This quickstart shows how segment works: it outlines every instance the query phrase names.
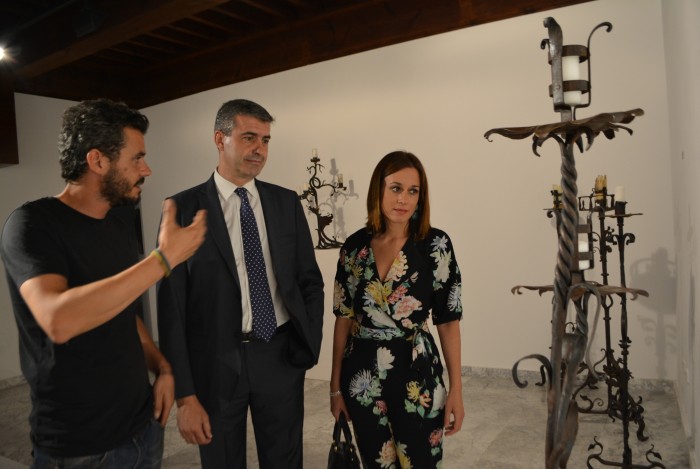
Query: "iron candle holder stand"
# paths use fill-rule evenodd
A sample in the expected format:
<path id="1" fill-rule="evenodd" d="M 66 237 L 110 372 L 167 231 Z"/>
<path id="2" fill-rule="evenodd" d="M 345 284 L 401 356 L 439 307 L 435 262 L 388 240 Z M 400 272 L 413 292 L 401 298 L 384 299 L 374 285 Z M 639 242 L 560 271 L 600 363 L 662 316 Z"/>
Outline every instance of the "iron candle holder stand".
<path id="1" fill-rule="evenodd" d="M 324 167 L 321 163 L 315 149 L 310 160 L 312 164 L 306 168 L 310 175 L 308 183 L 305 183 L 301 193 L 299 199 L 306 202 L 308 210 L 315 215 L 316 220 L 318 241 L 315 247 L 317 249 L 330 249 L 342 247 L 342 242 L 336 240 L 335 236 L 330 236 L 325 233 L 325 229 L 330 225 L 334 217 L 334 211 L 325 214 L 321 212 L 321 207 L 329 204 L 326 202 L 321 203 L 319 197 L 319 190 L 326 188 L 330 189 L 329 200 L 348 188 L 343 183 L 342 175 L 338 174 L 333 176 L 334 181 L 327 182 L 319 177 Z"/>
<path id="2" fill-rule="evenodd" d="M 597 214 L 599 228 L 596 234 L 600 264 L 602 281 L 602 285 L 609 285 L 608 260 L 607 255 L 612 252 L 612 248 L 608 245 L 608 229 L 605 224 L 605 217 L 610 205 L 614 202 L 614 196 L 607 195 L 607 191 L 604 187 L 598 195 L 594 190 L 591 195 L 579 197 L 579 210 Z M 599 399 L 591 400 L 585 395 L 578 393 L 585 387 L 598 388 L 592 385 L 593 381 L 588 377 L 584 383 L 574 394 L 587 404 L 587 408 L 579 406 L 579 413 L 610 414 L 613 407 L 614 392 L 611 378 L 606 375 L 606 399 L 604 403 Z M 606 364 L 603 368 L 604 372 L 614 369 L 614 353 L 612 347 L 611 330 L 610 326 L 613 301 L 610 296 L 605 296 L 602 303 L 605 339 L 604 357 L 594 364 L 594 368 L 605 360 Z M 605 408 L 595 409 L 596 404 Z"/>
<path id="3" fill-rule="evenodd" d="M 594 442 L 589 445 L 589 451 L 598 451 L 588 456 L 587 463 L 588 468 L 592 468 L 591 461 L 597 461 L 603 465 L 627 468 L 666 468 L 661 462 L 661 454 L 655 451 L 653 445 L 645 454 L 648 464 L 634 464 L 631 449 L 629 445 L 629 426 L 631 421 L 638 424 L 637 437 L 641 442 L 649 439 L 644 433 L 645 426 L 641 396 L 635 401 L 629 394 L 629 381 L 633 377 L 628 367 L 629 348 L 632 342 L 628 333 L 627 295 L 620 294 L 620 358 L 614 359 L 614 353 L 607 339 L 610 330 L 606 322 L 606 348 L 605 353 L 606 365 L 604 369 L 608 386 L 608 415 L 613 419 L 621 419 L 623 431 L 623 445 L 622 462 L 602 459 L 603 446 L 594 436 Z M 600 214 L 601 227 L 605 226 L 604 218 L 614 219 L 617 227 L 607 227 L 601 239 L 601 248 L 609 243 L 618 247 L 620 284 L 626 287 L 625 247 L 635 242 L 635 234 L 625 231 L 624 226 L 625 219 L 642 213 L 626 213 L 626 201 L 613 202 L 610 215 Z M 612 252 L 612 248 L 606 251 L 601 251 L 601 260 L 607 253 Z"/>
<path id="4" fill-rule="evenodd" d="M 602 464 L 628 468 L 660 468 L 664 467 L 660 462 L 651 460 L 652 455 L 660 460 L 660 455 L 651 448 L 647 454 L 647 459 L 650 465 L 633 465 L 629 438 L 629 426 L 631 422 L 638 425 L 637 438 L 641 441 L 648 441 L 648 436 L 644 435 L 645 425 L 641 395 L 635 402 L 629 392 L 629 381 L 633 378 L 628 366 L 629 349 L 631 342 L 627 330 L 628 317 L 627 312 L 627 294 L 620 294 L 620 358 L 616 359 L 612 344 L 610 323 L 613 301 L 610 296 L 604 296 L 601 305 L 604 311 L 605 340 L 604 357 L 594 364 L 593 368 L 605 361 L 603 368 L 606 385 L 607 401 L 598 398 L 593 400 L 579 393 L 585 387 L 596 389 L 598 373 L 583 366 L 578 371 L 588 374 L 573 396 L 588 404 L 584 407 L 577 403 L 579 413 L 606 414 L 613 420 L 618 419 L 623 423 L 623 448 L 622 463 L 602 459 L 603 445 L 595 438 L 588 450 L 598 448 L 598 452 L 588 456 L 588 467 L 592 467 L 589 463 L 594 460 Z M 602 193 L 593 192 L 592 195 L 579 197 L 579 210 L 597 214 L 599 230 L 595 235 L 598 241 L 598 248 L 603 285 L 609 285 L 608 257 L 613 251 L 613 246 L 617 246 L 618 254 L 621 286 L 626 288 L 625 247 L 635 242 L 635 235 L 624 230 L 625 219 L 642 213 L 626 213 L 627 201 L 617 201 L 603 189 Z M 614 220 L 614 226 L 608 226 L 607 220 Z M 549 208 L 548 217 L 555 210 Z M 596 403 L 600 408 L 595 410 Z"/>
<path id="5" fill-rule="evenodd" d="M 632 376 L 627 365 L 627 358 L 631 341 L 627 333 L 627 295 L 620 295 L 620 312 L 621 334 L 620 347 L 621 359 L 615 359 L 615 352 L 612 345 L 610 322 L 613 303 L 610 297 L 606 297 L 602 305 L 604 310 L 605 346 L 603 359 L 606 363 L 603 368 L 606 377 L 607 397 L 607 405 L 598 412 L 593 411 L 593 402 L 581 394 L 581 399 L 589 403 L 588 408 L 580 409 L 580 412 L 599 413 L 607 413 L 610 417 L 622 420 L 624 425 L 631 421 L 638 425 L 637 438 L 641 441 L 646 441 L 649 437 L 644 435 L 645 424 L 641 396 L 636 402 L 629 394 L 628 384 Z M 620 285 L 626 288 L 625 267 L 625 247 L 635 242 L 636 238 L 633 233 L 624 233 L 624 219 L 641 214 L 626 214 L 627 201 L 615 201 L 613 196 L 602 199 L 589 209 L 598 215 L 599 228 L 598 237 L 599 244 L 598 248 L 603 286 L 609 284 L 608 257 L 613 251 L 613 246 L 617 246 L 619 262 Z M 606 220 L 615 220 L 617 229 L 606 225 Z M 610 204 L 605 203 L 610 199 Z M 623 398 L 628 404 L 623 403 Z"/>
<path id="6" fill-rule="evenodd" d="M 580 365 L 584 364 L 597 382 L 598 376 L 590 359 L 588 324 L 589 302 L 592 296 L 597 301 L 596 318 L 603 303 L 603 298 L 616 294 L 625 299 L 628 293 L 634 299 L 638 294 L 649 295 L 644 291 L 621 286 L 613 286 L 585 280 L 585 269 L 592 267 L 592 212 L 583 226 L 579 221 L 579 205 L 576 163 L 574 156 L 575 146 L 582 153 L 590 148 L 596 137 L 602 133 L 608 139 L 614 138 L 619 130 L 632 131 L 624 126 L 645 113 L 641 109 L 612 113 L 599 114 L 589 118 L 577 119 L 575 113 L 576 109 L 589 106 L 591 99 L 590 41 L 594 32 L 605 25 L 610 32 L 612 25 L 606 22 L 595 27 L 588 38 L 588 46 L 564 46 L 561 28 L 552 17 L 543 20 L 549 36 L 541 42 L 541 49 L 547 49 L 552 79 L 550 89 L 555 111 L 560 113 L 561 122 L 524 127 L 494 128 L 484 134 L 488 141 L 494 133 L 512 139 L 532 138 L 532 151 L 539 157 L 538 148 L 551 139 L 557 142 L 561 153 L 561 195 L 554 199 L 553 208 L 548 210 L 548 216 L 557 216 L 557 260 L 553 285 L 540 286 L 515 286 L 512 293 L 521 293 L 521 289 L 553 292 L 550 358 L 540 354 L 531 354 L 517 361 L 511 373 L 517 386 L 524 387 L 528 384 L 519 380 L 517 374 L 519 362 L 526 359 L 539 359 L 548 377 L 547 424 L 545 439 L 545 469 L 561 469 L 566 467 L 576 438 L 579 408 L 575 395 Z M 651 449 L 647 453 L 648 466 L 631 465 L 629 453 L 624 454 L 622 463 L 606 461 L 599 457 L 603 446 L 596 442 L 600 447 L 600 454 L 589 457 L 588 468 L 593 458 L 606 465 L 641 468 L 665 467 L 650 457 L 661 457 Z M 583 228 L 587 231 L 588 249 L 585 258 L 579 251 L 579 236 Z M 567 318 L 569 303 L 574 306 L 576 313 L 574 325 L 570 327 Z M 580 80 L 580 64 L 588 61 L 588 80 Z M 608 197 L 605 192 L 594 199 L 606 203 Z M 625 325 L 622 338 L 627 338 Z M 586 104 L 583 99 L 586 94 L 589 99 Z"/>

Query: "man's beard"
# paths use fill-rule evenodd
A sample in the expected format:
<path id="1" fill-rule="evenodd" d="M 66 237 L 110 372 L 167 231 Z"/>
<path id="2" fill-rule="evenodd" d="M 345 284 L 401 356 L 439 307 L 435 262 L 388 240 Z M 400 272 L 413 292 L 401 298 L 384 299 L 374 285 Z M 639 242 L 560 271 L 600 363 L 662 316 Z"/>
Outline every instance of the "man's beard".
<path id="1" fill-rule="evenodd" d="M 103 198 L 107 200 L 112 207 L 126 205 L 136 205 L 140 200 L 140 195 L 131 196 L 130 193 L 134 186 L 144 184 L 145 178 L 140 178 L 135 185 L 125 179 L 120 177 L 115 169 L 110 169 L 102 181 L 101 194 Z"/>

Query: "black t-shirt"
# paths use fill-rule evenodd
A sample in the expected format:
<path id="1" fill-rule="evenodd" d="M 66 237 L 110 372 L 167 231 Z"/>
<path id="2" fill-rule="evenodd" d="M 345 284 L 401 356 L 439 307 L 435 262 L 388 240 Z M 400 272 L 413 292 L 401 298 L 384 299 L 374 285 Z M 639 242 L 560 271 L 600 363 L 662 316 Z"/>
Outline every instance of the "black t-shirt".
<path id="1" fill-rule="evenodd" d="M 64 457 L 97 454 L 113 448 L 145 426 L 152 413 L 152 395 L 143 352 L 136 326 L 136 314 L 140 300 L 133 303 L 111 320 L 62 344 L 54 344 L 38 325 L 19 293 L 19 287 L 27 280 L 43 274 L 59 274 L 67 279 L 70 288 L 90 283 L 113 275 L 138 262 L 138 249 L 132 226 L 111 212 L 103 219 L 94 219 L 72 209 L 55 198 L 44 198 L 24 205 L 11 214 L 3 229 L 0 250 L 5 267 L 15 316 L 19 333 L 21 369 L 31 388 L 32 410 L 30 417 L 32 441 L 42 450 L 55 456 Z"/>

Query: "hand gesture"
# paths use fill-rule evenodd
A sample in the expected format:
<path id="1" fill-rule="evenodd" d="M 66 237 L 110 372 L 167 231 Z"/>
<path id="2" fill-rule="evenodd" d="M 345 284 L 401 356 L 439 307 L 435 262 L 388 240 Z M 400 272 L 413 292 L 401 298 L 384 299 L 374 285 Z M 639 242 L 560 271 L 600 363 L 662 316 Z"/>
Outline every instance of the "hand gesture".
<path id="1" fill-rule="evenodd" d="M 158 240 L 159 249 L 170 263 L 170 267 L 173 268 L 193 255 L 205 239 L 206 227 L 206 210 L 199 210 L 190 225 L 186 227 L 180 227 L 176 220 L 176 204 L 171 198 L 164 201 Z"/>

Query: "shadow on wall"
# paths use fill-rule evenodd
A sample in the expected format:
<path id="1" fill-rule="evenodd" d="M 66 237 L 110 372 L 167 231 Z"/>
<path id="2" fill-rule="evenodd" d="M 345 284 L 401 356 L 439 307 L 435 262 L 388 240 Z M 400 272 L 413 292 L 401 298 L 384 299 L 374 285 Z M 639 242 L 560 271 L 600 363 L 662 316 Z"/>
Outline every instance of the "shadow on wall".
<path id="1" fill-rule="evenodd" d="M 676 264 L 670 260 L 666 249 L 660 248 L 648 258 L 636 261 L 630 267 L 630 286 L 646 289 L 649 293 L 649 297 L 639 297 L 637 300 L 656 313 L 656 317 L 639 317 L 640 323 L 645 334 L 644 341 L 647 345 L 656 345 L 657 365 L 658 376 L 662 379 L 667 375 L 665 365 L 668 352 L 675 354 L 678 346 L 677 328 L 675 319 L 676 311 Z"/>
<path id="2" fill-rule="evenodd" d="M 354 189 L 354 179 L 349 179 L 347 188 L 343 191 L 337 192 L 330 197 L 329 202 L 331 209 L 331 213 L 335 214 L 333 226 L 333 231 L 335 238 L 340 241 L 344 241 L 347 237 L 346 224 L 342 206 L 350 199 L 359 199 L 359 194 L 356 193 Z M 331 158 L 331 168 L 329 172 L 331 175 L 337 179 L 339 172 L 336 166 L 336 158 Z"/>

